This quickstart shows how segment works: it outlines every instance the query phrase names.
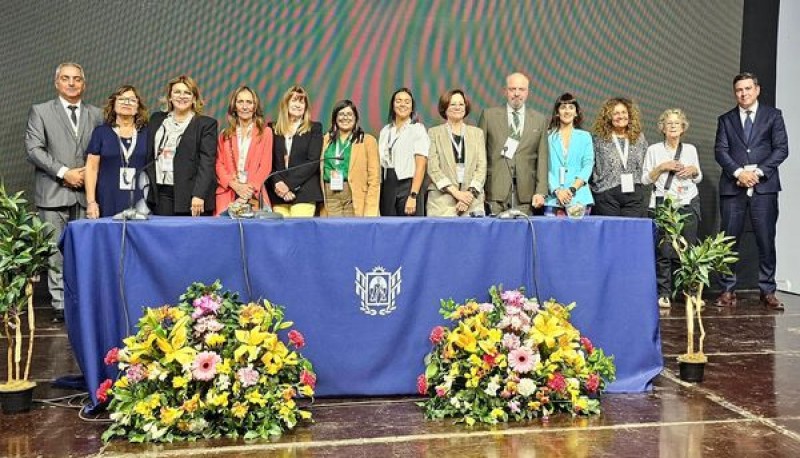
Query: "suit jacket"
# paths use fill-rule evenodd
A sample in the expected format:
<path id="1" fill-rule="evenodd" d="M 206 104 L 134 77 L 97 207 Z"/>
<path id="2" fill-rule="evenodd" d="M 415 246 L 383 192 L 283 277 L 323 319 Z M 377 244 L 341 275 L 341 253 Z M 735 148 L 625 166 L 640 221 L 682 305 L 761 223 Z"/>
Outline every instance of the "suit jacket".
<path id="1" fill-rule="evenodd" d="M 355 216 L 379 216 L 379 207 L 381 171 L 377 140 L 371 135 L 365 134 L 362 142 L 352 144 L 348 169 L 348 185 L 351 191 L 354 211 Z M 330 142 L 329 134 L 325 134 L 323 144 L 322 151 L 326 150 Z M 323 161 L 320 165 L 320 177 L 322 177 Z"/>
<path id="2" fill-rule="evenodd" d="M 322 202 L 323 198 L 320 183 L 320 170 L 318 163 L 321 157 L 323 139 L 322 128 L 320 122 L 312 122 L 311 130 L 303 134 L 294 136 L 288 166 L 298 168 L 282 173 L 277 173 L 287 168 L 284 159 L 286 152 L 285 136 L 275 135 L 273 143 L 273 167 L 275 175 L 268 180 L 267 189 L 270 200 L 274 205 L 284 204 L 289 205 L 300 203 L 313 203 Z M 275 194 L 275 184 L 283 180 L 296 197 L 294 201 L 286 202 Z"/>
<path id="3" fill-rule="evenodd" d="M 72 128 L 72 123 L 59 98 L 53 100 L 32 106 L 29 113 L 25 139 L 27 158 L 35 167 L 35 203 L 37 207 L 48 208 L 71 206 L 77 204 L 86 207 L 86 200 L 84 190 L 67 187 L 57 175 L 58 171 L 63 167 L 73 168 L 85 166 L 85 152 L 94 129 L 103 122 L 101 109 L 82 102 L 78 124 L 80 130 L 76 136 Z"/>
<path id="4" fill-rule="evenodd" d="M 230 186 L 230 182 L 237 180 L 237 166 L 240 155 L 237 137 L 226 138 L 221 134 L 218 139 L 217 145 L 216 172 L 217 181 L 215 215 L 223 212 L 237 198 L 234 190 Z M 259 196 L 264 186 L 264 182 L 272 169 L 273 132 L 266 124 L 260 136 L 255 128 L 253 128 L 245 166 L 248 183 L 256 190 L 255 197 Z M 264 199 L 268 205 L 268 196 Z"/>
<path id="5" fill-rule="evenodd" d="M 548 191 L 548 158 L 547 121 L 543 114 L 526 107 L 524 125 L 519 145 L 512 163 L 516 167 L 517 185 L 517 193 L 521 203 L 530 203 L 534 194 L 546 195 Z M 510 197 L 511 179 L 509 167 L 502 155 L 503 147 L 510 133 L 508 122 L 507 106 L 487 108 L 480 116 L 478 125 L 484 132 L 486 139 L 487 167 L 486 198 L 491 201 L 505 201 Z"/>
<path id="6" fill-rule="evenodd" d="M 481 129 L 473 126 L 464 125 L 464 180 L 460 186 L 457 180 L 457 166 L 449 133 L 445 123 L 428 130 L 431 145 L 429 152 L 427 172 L 431 182 L 428 195 L 427 210 L 429 216 L 455 216 L 456 199 L 444 190 L 453 184 L 463 191 L 473 188 L 482 191 L 486 181 L 487 164 L 484 133 Z M 483 211 L 484 203 L 483 192 L 473 202 L 465 215 L 475 211 Z"/>
<path id="7" fill-rule="evenodd" d="M 213 212 L 215 205 L 215 195 L 216 179 L 215 172 L 217 129 L 217 120 L 201 115 L 195 115 L 187 127 L 177 146 L 173 162 L 174 190 L 174 211 L 180 213 L 190 213 L 192 196 L 204 199 L 204 212 Z M 149 164 L 146 170 L 150 181 L 150 191 L 148 195 L 148 203 L 154 207 L 157 201 L 158 189 L 155 173 L 155 158 L 157 153 L 155 142 L 156 133 L 162 129 L 162 125 L 168 114 L 164 112 L 157 112 L 150 117 L 149 130 L 147 139 Z"/>
<path id="8" fill-rule="evenodd" d="M 746 192 L 746 188 L 739 187 L 733 172 L 749 164 L 755 164 L 764 174 L 753 190 L 757 193 L 778 193 L 781 189 L 778 166 L 788 157 L 788 139 L 781 110 L 759 104 L 754 121 L 749 142 L 745 139 L 738 106 L 719 117 L 715 143 L 715 157 L 722 170 L 719 182 L 719 194 L 728 196 Z"/>

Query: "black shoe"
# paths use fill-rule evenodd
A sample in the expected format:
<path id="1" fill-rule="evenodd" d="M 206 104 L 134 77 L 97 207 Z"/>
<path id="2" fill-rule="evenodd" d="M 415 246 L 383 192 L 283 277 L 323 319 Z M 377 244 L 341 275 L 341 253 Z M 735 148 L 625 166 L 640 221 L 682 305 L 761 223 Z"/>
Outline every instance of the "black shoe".
<path id="1" fill-rule="evenodd" d="M 64 312 L 63 310 L 59 309 L 55 310 L 54 311 L 53 316 L 51 321 L 54 323 L 62 323 L 65 321 Z"/>

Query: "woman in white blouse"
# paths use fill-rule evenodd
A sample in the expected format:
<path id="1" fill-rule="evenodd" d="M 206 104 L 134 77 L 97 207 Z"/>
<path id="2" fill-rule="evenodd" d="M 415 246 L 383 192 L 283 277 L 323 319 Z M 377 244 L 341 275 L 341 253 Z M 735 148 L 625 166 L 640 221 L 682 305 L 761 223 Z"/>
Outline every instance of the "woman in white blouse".
<path id="1" fill-rule="evenodd" d="M 666 109 L 659 118 L 658 128 L 664 135 L 664 141 L 649 146 L 643 162 L 642 183 L 654 185 L 649 206 L 651 211 L 663 202 L 665 196 L 669 196 L 682 214 L 686 215 L 682 235 L 691 245 L 697 241 L 697 230 L 700 217 L 700 208 L 697 184 L 702 180 L 697 151 L 693 145 L 680 142 L 689 125 L 684 112 L 679 109 Z M 677 268 L 678 260 L 669 243 L 659 243 L 657 250 L 656 268 L 659 300 L 659 306 L 666 308 L 671 306 L 669 297 L 672 293 L 672 273 Z"/>
<path id="2" fill-rule="evenodd" d="M 424 201 L 421 194 L 429 149 L 429 140 L 425 127 L 417 121 L 413 96 L 409 88 L 400 88 L 393 93 L 389 105 L 389 122 L 381 131 L 379 137 L 379 150 L 383 176 L 380 199 L 380 211 L 382 216 L 422 216 L 424 211 Z"/>

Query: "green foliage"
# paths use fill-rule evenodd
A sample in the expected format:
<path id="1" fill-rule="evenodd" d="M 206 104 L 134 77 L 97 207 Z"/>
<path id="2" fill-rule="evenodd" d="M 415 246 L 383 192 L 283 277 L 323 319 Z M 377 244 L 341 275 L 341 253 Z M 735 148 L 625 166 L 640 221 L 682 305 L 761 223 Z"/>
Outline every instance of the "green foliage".
<path id="1" fill-rule="evenodd" d="M 22 191 L 12 195 L 8 194 L 4 185 L 0 182 L 0 314 L 17 313 L 26 306 L 25 284 L 32 277 L 48 266 L 48 259 L 56 250 L 55 243 L 51 240 L 52 226 L 40 220 L 35 212 L 29 211 L 27 207 L 27 200 L 22 197 Z"/>
<path id="2" fill-rule="evenodd" d="M 738 254 L 733 250 L 735 239 L 722 233 L 707 237 L 695 245 L 690 245 L 681 234 L 686 216 L 680 213 L 678 207 L 674 201 L 668 197 L 663 204 L 656 208 L 654 222 L 665 235 L 661 243 L 667 243 L 671 244 L 678 256 L 680 266 L 673 276 L 676 287 L 675 293 L 682 291 L 690 295 L 694 295 L 704 287 L 710 286 L 710 278 L 712 273 L 723 274 L 731 274 L 731 265 L 738 261 Z"/>

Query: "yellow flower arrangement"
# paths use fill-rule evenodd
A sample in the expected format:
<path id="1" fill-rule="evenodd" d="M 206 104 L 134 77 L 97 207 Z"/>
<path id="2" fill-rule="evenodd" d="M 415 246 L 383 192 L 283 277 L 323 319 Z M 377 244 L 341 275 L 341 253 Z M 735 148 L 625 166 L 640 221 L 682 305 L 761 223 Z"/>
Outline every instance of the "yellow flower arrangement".
<path id="1" fill-rule="evenodd" d="M 179 305 L 146 309 L 138 324 L 138 333 L 123 340 L 124 348 L 110 350 L 105 362 L 117 365 L 121 373 L 117 381 L 106 380 L 96 394 L 99 403 L 111 399 L 108 407 L 113 423 L 102 436 L 105 441 L 120 437 L 135 442 L 153 441 L 166 442 L 177 440 L 219 437 L 270 438 L 294 427 L 299 421 L 311 419 L 311 413 L 299 407 L 295 400 L 296 395 L 313 399 L 316 380 L 311 363 L 296 351 L 304 345 L 304 337 L 294 329 L 288 332 L 290 346 L 280 339 L 277 332 L 288 331 L 293 323 L 285 321 L 283 308 L 268 302 L 241 304 L 234 293 L 223 291 L 218 281 L 210 285 L 195 283 L 181 296 Z"/>
<path id="2" fill-rule="evenodd" d="M 615 378 L 613 359 L 597 348 L 570 323 L 570 312 L 575 305 L 564 305 L 551 300 L 541 305 L 536 299 L 527 298 L 522 290 L 503 291 L 493 286 L 490 290 L 491 303 L 481 303 L 471 300 L 462 305 L 450 300 L 442 300 L 441 312 L 444 317 L 455 322 L 453 328 L 438 326 L 431 331 L 430 339 L 435 348 L 425 357 L 426 372 L 417 379 L 418 391 L 428 398 L 419 404 L 424 407 L 426 416 L 431 419 L 453 417 L 471 426 L 477 422 L 494 423 L 548 416 L 557 411 L 569 412 L 575 415 L 586 415 L 600 412 L 599 394 L 607 383 Z"/>

